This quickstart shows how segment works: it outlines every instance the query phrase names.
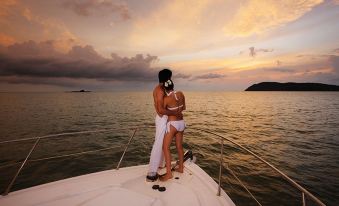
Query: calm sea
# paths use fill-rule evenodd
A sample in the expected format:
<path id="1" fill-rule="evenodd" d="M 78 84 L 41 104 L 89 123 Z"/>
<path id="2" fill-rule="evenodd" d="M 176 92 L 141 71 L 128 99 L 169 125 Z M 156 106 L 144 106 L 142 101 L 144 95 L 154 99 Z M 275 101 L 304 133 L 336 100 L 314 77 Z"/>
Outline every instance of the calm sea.
<path id="1" fill-rule="evenodd" d="M 219 167 L 220 140 L 215 136 L 194 129 L 198 128 L 215 132 L 236 141 L 250 149 L 291 177 L 328 205 L 339 205 L 339 92 L 186 92 L 187 110 L 184 115 L 188 128 L 185 133 L 185 149 L 192 149 L 197 158 L 197 164 L 213 177 L 217 178 Z M 105 129 L 118 129 L 114 131 L 90 134 L 67 135 L 59 137 L 42 139 L 31 156 L 31 160 L 58 155 L 62 155 L 111 147 L 111 149 L 100 152 L 27 163 L 15 183 L 13 190 L 20 189 L 65 178 L 93 172 L 115 168 L 132 131 L 123 129 L 143 125 L 150 126 L 154 125 L 154 112 L 151 92 L 124 92 L 100 93 L 92 92 L 90 93 L 0 93 L 0 141 L 39 136 L 58 133 Z M 223 179 L 223 188 L 237 205 L 256 205 L 255 201 L 244 190 L 231 174 L 230 169 L 236 174 L 263 205 L 301 205 L 301 194 L 268 167 L 225 140 Z M 0 189 L 2 192 L 20 165 L 8 165 L 24 159 L 35 141 L 27 141 L 18 143 L 0 144 Z M 147 164 L 154 137 L 154 128 L 145 128 L 138 131 L 122 163 L 122 167 L 139 164 Z"/>

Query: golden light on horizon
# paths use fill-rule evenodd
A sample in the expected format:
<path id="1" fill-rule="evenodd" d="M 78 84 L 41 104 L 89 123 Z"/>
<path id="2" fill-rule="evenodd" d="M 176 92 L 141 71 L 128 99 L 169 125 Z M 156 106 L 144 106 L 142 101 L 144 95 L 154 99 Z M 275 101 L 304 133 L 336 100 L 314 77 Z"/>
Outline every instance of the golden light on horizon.
<path id="1" fill-rule="evenodd" d="M 336 20 L 339 16 L 339 4 L 335 1 L 311 0 L 306 1 L 290 0 L 279 2 L 271 0 L 223 1 L 219 0 L 179 1 L 135 2 L 106 0 L 110 3 L 105 5 L 99 0 L 45 2 L 12 0 L 3 0 L 0 6 L 0 48 L 1 55 L 19 62 L 28 56 L 34 60 L 42 57 L 55 60 L 59 67 L 72 69 L 71 60 L 91 59 L 91 63 L 82 66 L 91 70 L 92 76 L 85 76 L 108 88 L 120 81 L 119 87 L 125 87 L 118 74 L 129 75 L 126 71 L 130 72 L 130 78 L 126 78 L 134 81 L 136 85 L 142 82 L 142 78 L 133 78 L 137 75 L 148 77 L 143 80 L 149 82 L 151 78 L 151 69 L 155 74 L 159 67 L 169 67 L 182 78 L 177 79 L 179 85 L 185 86 L 188 79 L 193 82 L 206 77 L 214 79 L 218 88 L 224 87 L 227 91 L 228 85 L 222 81 L 241 78 L 243 85 L 239 89 L 245 88 L 249 84 L 261 81 L 315 81 L 334 84 L 338 82 L 338 35 L 339 27 Z M 21 72 L 7 68 L 2 68 L 1 84 L 8 89 L 12 86 L 15 78 L 17 83 L 22 79 L 23 86 L 34 87 L 27 78 L 34 78 L 46 85 L 45 77 L 52 78 L 56 89 L 64 85 L 57 83 L 59 77 L 75 79 L 74 84 L 83 78 L 81 74 L 63 71 L 62 74 L 47 75 L 29 71 Z M 102 70 L 111 70 L 111 76 L 104 80 L 98 74 Z M 44 71 L 44 65 L 31 65 L 32 68 L 42 68 L 38 71 Z M 46 68 L 58 72 L 58 68 Z"/>

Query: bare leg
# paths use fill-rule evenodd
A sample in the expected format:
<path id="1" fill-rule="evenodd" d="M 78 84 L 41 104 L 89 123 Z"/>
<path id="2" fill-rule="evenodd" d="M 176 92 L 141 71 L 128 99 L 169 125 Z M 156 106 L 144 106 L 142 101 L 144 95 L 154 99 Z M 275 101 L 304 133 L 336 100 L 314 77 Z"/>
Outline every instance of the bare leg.
<path id="1" fill-rule="evenodd" d="M 169 179 L 173 178 L 173 176 L 171 170 L 171 158 L 170 147 L 172 140 L 172 139 L 177 131 L 176 130 L 171 124 L 170 129 L 170 130 L 165 136 L 163 142 L 163 149 L 166 165 L 166 174 L 160 178 L 161 181 L 165 181 Z"/>
<path id="2" fill-rule="evenodd" d="M 184 155 L 182 143 L 183 141 L 183 132 L 177 132 L 175 137 L 176 139 L 176 146 L 178 154 L 179 162 L 179 168 L 175 170 L 178 172 L 183 173 L 183 161 Z"/>

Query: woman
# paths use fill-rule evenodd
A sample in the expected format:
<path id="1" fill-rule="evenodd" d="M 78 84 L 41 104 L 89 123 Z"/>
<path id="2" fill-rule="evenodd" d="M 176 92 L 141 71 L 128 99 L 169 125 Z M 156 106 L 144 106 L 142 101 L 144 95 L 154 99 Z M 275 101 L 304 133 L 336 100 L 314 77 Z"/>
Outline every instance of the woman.
<path id="1" fill-rule="evenodd" d="M 178 153 L 179 163 L 179 167 L 175 170 L 178 172 L 183 173 L 183 158 L 184 154 L 182 144 L 183 138 L 183 134 L 185 127 L 185 123 L 183 119 L 176 116 L 168 116 L 167 128 L 167 132 L 164 138 L 163 145 L 163 150 L 166 163 L 166 174 L 160 178 L 161 181 L 165 181 L 169 179 L 173 178 L 171 170 L 171 160 L 170 145 L 172 140 L 174 136 L 176 141 L 176 146 Z M 181 111 L 186 109 L 185 100 L 184 94 L 179 91 L 174 91 L 174 85 L 172 81 L 173 80 L 169 80 L 164 83 L 164 87 L 166 95 L 164 98 L 164 108 L 167 108 L 169 110 L 177 110 Z"/>

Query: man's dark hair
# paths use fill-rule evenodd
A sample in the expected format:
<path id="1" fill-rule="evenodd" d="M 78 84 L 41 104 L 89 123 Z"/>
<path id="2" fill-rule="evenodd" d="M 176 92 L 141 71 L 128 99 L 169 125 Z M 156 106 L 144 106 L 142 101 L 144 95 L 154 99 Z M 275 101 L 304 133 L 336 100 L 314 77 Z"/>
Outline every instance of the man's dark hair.
<path id="1" fill-rule="evenodd" d="M 160 71 L 159 71 L 158 75 L 159 81 L 159 83 L 163 83 L 168 80 L 171 79 L 172 75 L 172 71 L 168 69 L 164 69 Z"/>

